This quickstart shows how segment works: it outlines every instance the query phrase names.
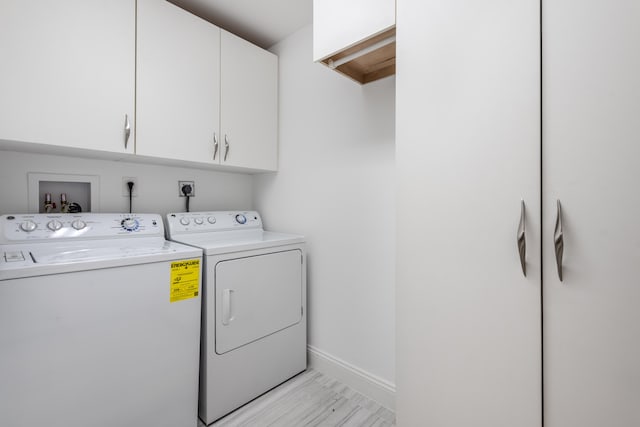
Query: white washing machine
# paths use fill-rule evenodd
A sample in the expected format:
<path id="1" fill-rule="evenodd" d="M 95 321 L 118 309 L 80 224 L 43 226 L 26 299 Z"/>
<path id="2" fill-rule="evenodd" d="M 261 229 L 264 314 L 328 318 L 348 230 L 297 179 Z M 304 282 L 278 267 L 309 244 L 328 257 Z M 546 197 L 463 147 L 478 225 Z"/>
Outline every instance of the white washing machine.
<path id="1" fill-rule="evenodd" d="M 203 290 L 203 314 L 201 356 L 199 414 L 203 422 L 209 424 L 306 369 L 306 258 L 304 238 L 300 236 L 264 231 L 258 212 L 224 212 L 175 213 L 166 215 L 169 239 L 204 249 Z"/>
<path id="2" fill-rule="evenodd" d="M 165 240 L 162 218 L 158 215 L 104 214 L 60 214 L 0 215 L 0 425 L 6 427 L 31 427 L 36 425 L 62 427 L 138 427 L 143 426 L 196 427 L 201 303 L 200 284 L 202 251 Z"/>

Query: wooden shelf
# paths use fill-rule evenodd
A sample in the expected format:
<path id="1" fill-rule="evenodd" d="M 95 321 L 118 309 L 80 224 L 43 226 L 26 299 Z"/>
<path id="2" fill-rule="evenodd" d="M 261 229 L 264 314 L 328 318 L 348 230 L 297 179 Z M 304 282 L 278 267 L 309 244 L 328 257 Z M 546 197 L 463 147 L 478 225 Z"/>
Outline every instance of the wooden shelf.
<path id="1" fill-rule="evenodd" d="M 365 84 L 395 74 L 395 62 L 396 44 L 395 40 L 381 47 L 366 53 L 340 65 L 334 67 L 334 63 L 340 63 L 342 59 L 348 57 L 388 39 L 395 37 L 395 27 L 350 47 L 324 59 L 321 62 L 338 72 L 362 84 Z"/>

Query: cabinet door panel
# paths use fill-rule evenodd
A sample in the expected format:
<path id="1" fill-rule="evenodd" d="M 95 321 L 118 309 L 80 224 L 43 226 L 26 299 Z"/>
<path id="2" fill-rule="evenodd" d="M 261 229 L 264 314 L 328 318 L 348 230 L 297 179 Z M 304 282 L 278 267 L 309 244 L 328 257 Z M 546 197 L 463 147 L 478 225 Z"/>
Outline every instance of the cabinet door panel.
<path id="1" fill-rule="evenodd" d="M 396 314 L 397 318 L 397 425 L 452 427 L 539 427 L 541 423 L 540 221 L 540 105 L 539 4 L 536 0 L 478 2 L 470 0 L 441 1 L 409 0 L 398 3 L 396 147 L 398 194 Z M 516 241 L 521 199 L 526 203 L 527 277 L 521 270 Z"/>
<path id="2" fill-rule="evenodd" d="M 636 2 L 620 0 L 556 0 L 543 4 L 543 61 L 544 281 L 544 347 L 545 427 L 624 427 L 640 425 L 640 322 L 637 317 L 640 310 L 640 193 L 636 188 L 640 178 L 640 119 L 640 47 L 640 5 Z M 557 198 L 562 202 L 564 238 L 563 281 L 558 278 L 553 240 Z"/>
<path id="3" fill-rule="evenodd" d="M 46 0 L 5 0 L 0 5 L 0 56 L 2 60 L 0 73 L 0 139 L 117 152 L 133 152 L 135 56 L 135 2 L 131 0 L 63 0 L 54 2 Z M 133 128 L 126 150 L 124 144 L 125 114 Z"/>
<path id="4" fill-rule="evenodd" d="M 264 170 L 277 170 L 278 115 L 278 61 L 277 56 L 223 30 L 221 30 L 221 134 L 222 164 Z M 227 154 L 226 142 L 229 148 Z"/>
<path id="5" fill-rule="evenodd" d="M 219 163 L 219 149 L 214 161 L 214 134 L 218 139 L 220 98 L 219 84 L 220 74 L 220 29 L 213 25 L 165 1 L 149 0 L 138 0 L 138 39 L 137 100 L 138 122 L 136 154 L 206 163 Z"/>

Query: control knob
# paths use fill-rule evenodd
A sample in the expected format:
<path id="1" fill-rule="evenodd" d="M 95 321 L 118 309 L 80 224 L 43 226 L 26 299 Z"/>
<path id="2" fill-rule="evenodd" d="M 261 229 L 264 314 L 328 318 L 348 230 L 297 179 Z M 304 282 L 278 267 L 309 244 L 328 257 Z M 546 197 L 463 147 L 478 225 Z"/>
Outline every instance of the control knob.
<path id="1" fill-rule="evenodd" d="M 31 232 L 37 229 L 37 224 L 34 222 L 30 220 L 26 220 L 20 224 L 20 229 L 26 232 Z"/>
<path id="2" fill-rule="evenodd" d="M 63 226 L 62 222 L 61 222 L 57 220 L 52 220 L 47 223 L 47 228 L 52 231 L 56 231 L 60 230 Z"/>
<path id="3" fill-rule="evenodd" d="M 195 224 L 202 225 L 203 223 L 203 219 L 201 218 L 195 218 L 194 220 Z"/>
<path id="4" fill-rule="evenodd" d="M 216 222 L 216 218 L 212 216 L 209 216 L 207 219 L 207 221 L 211 224 L 215 224 Z"/>
<path id="5" fill-rule="evenodd" d="M 129 231 L 134 231 L 138 229 L 139 225 L 139 223 L 137 219 L 133 218 L 126 218 L 121 221 L 121 225 L 124 230 Z"/>
<path id="6" fill-rule="evenodd" d="M 235 218 L 238 223 L 241 224 L 245 224 L 247 220 L 246 221 L 246 217 L 242 214 L 237 214 Z"/>
<path id="7" fill-rule="evenodd" d="M 81 230 L 85 228 L 87 224 L 83 221 L 80 219 L 75 219 L 71 224 L 72 227 L 76 230 Z"/>
<path id="8" fill-rule="evenodd" d="M 186 226 L 190 224 L 190 222 L 189 218 L 184 217 L 182 218 L 181 218 L 179 222 L 183 225 Z"/>

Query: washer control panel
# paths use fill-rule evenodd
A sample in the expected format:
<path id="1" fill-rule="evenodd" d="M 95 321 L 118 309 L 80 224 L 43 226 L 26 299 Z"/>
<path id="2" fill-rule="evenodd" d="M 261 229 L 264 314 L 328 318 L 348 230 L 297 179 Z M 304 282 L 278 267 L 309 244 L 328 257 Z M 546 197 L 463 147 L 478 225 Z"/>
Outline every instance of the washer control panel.
<path id="1" fill-rule="evenodd" d="M 161 216 L 156 214 L 105 214 L 79 213 L 77 214 L 36 214 L 4 215 L 0 216 L 0 229 L 3 233 L 0 237 L 0 243 L 38 240 L 90 238 L 104 238 L 137 235 L 150 237 L 155 236 L 164 236 L 164 229 Z"/>
<path id="2" fill-rule="evenodd" d="M 262 223 L 260 215 L 255 211 L 214 211 L 210 212 L 194 212 L 172 213 L 167 214 L 167 227 L 169 231 L 169 235 L 184 233 L 224 231 L 246 229 L 262 229 Z"/>

